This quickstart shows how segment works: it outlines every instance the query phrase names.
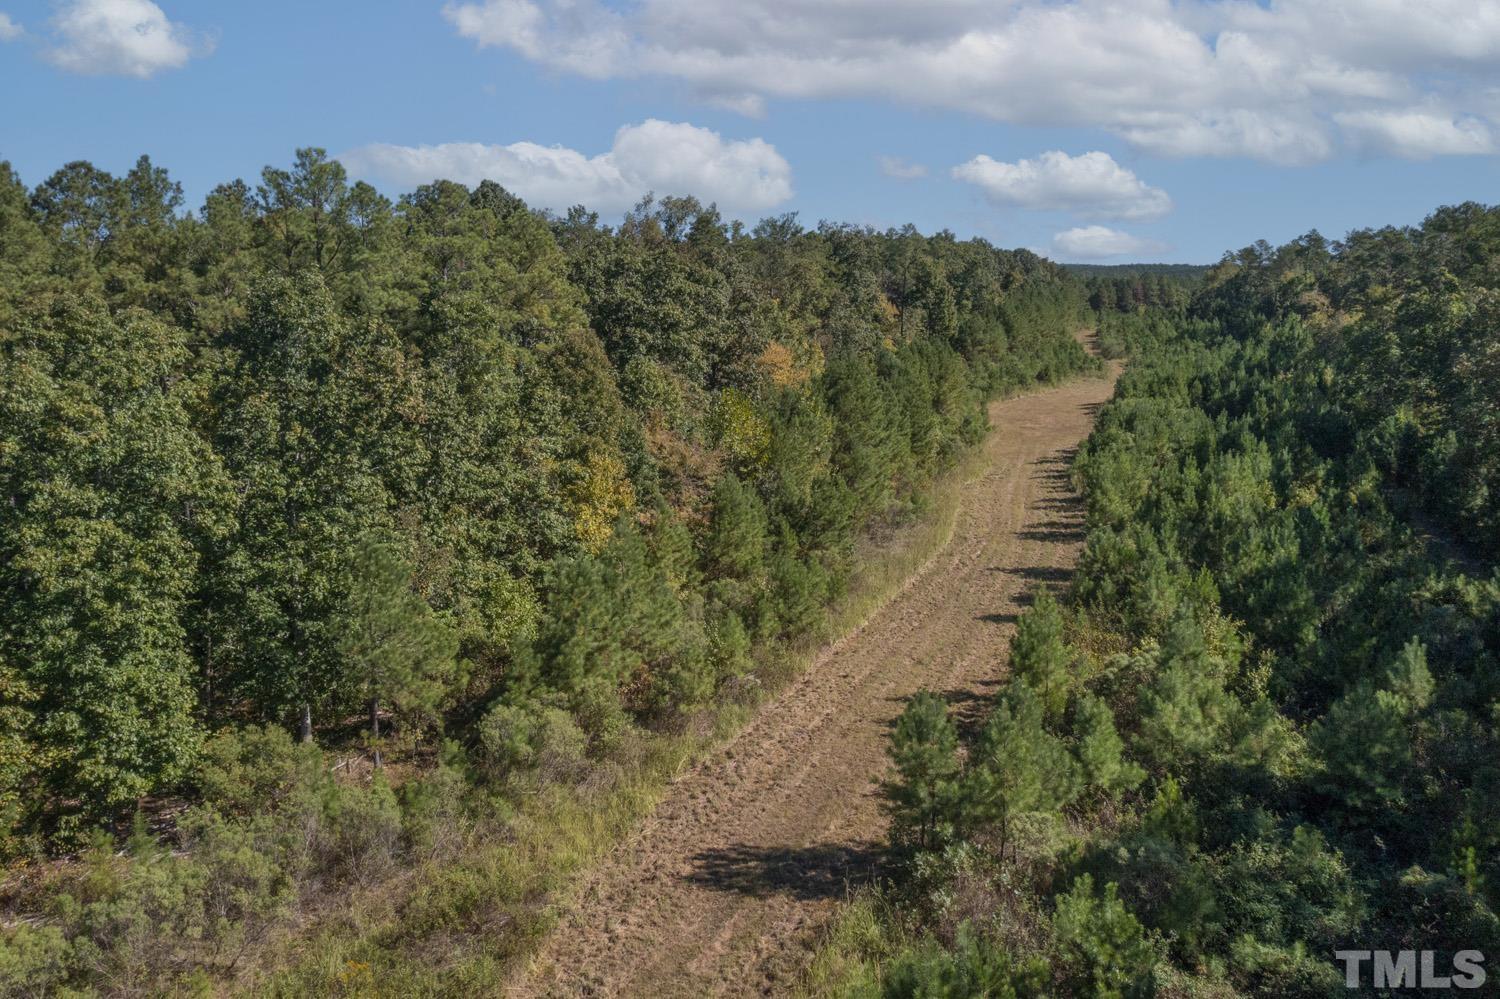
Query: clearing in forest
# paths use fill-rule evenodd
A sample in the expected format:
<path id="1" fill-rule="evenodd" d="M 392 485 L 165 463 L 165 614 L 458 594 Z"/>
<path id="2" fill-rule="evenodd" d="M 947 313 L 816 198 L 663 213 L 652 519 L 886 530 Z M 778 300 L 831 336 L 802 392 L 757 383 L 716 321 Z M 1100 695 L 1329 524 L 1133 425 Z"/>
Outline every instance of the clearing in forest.
<path id="1" fill-rule="evenodd" d="M 684 996 L 782 994 L 793 985 L 819 928 L 852 886 L 873 877 L 887 826 L 879 784 L 887 772 L 886 735 L 908 696 L 922 687 L 941 692 L 958 706 L 982 707 L 1005 672 L 1009 641 L 1028 594 L 1038 585 L 1066 583 L 1082 543 L 1082 509 L 1069 481 L 1072 457 L 1113 386 L 1114 365 L 1109 378 L 1091 378 L 993 404 L 982 475 L 964 485 L 953 540 L 858 631 L 826 649 L 811 668 L 766 705 L 743 731 L 683 775 L 640 829 L 593 870 L 514 992 L 521 995 Z"/>

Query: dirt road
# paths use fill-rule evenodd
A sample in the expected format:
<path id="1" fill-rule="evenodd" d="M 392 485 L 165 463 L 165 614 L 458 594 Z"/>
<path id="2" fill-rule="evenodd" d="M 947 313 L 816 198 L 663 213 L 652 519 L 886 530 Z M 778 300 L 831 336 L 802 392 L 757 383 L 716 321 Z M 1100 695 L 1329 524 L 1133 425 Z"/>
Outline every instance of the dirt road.
<path id="1" fill-rule="evenodd" d="M 886 825 L 878 784 L 886 772 L 885 738 L 906 697 L 925 686 L 971 707 L 989 696 L 1003 672 L 1016 616 L 1037 584 L 1066 581 L 1082 541 L 1081 512 L 1067 480 L 1071 457 L 1112 388 L 1113 378 L 1085 380 L 993 404 L 984 475 L 965 485 L 953 541 L 859 631 L 831 647 L 734 739 L 682 776 L 636 836 L 599 864 L 515 991 L 519 995 L 692 996 L 782 994 L 793 984 L 817 929 L 853 884 L 872 876 Z"/>

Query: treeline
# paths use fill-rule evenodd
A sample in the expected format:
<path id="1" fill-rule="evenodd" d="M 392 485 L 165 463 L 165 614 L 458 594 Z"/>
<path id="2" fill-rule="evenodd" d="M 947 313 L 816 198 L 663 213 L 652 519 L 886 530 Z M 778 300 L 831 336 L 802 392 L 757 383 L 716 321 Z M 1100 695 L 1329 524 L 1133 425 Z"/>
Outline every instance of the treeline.
<path id="1" fill-rule="evenodd" d="M 859 539 L 921 511 L 925 487 L 986 431 L 985 400 L 1096 366 L 1071 335 L 1086 320 L 1079 284 L 1039 257 L 974 241 L 775 218 L 748 229 L 690 198 L 646 199 L 613 228 L 580 207 L 559 218 L 535 212 L 497 185 L 430 184 L 392 202 L 316 150 L 300 150 L 293 166 L 215 188 L 198 212 L 185 212 L 179 186 L 145 157 L 123 178 L 74 162 L 31 190 L 0 165 L 0 848 L 13 859 L 85 847 L 87 863 L 7 884 L 0 991 L 137 990 L 239 973 L 287 926 L 316 924 L 317 899 L 380 883 L 402 867 L 427 870 L 439 887 L 406 881 L 395 905 L 430 905 L 431 923 L 402 910 L 390 932 L 453 934 L 484 922 L 474 906 L 537 903 L 511 857 L 480 871 L 471 845 L 532 835 L 518 816 L 552 785 L 601 795 L 646 752 L 640 734 L 682 732 L 724 705 L 751 704 L 794 649 L 818 639 L 855 566 Z M 315 993 L 349 969 L 314 969 L 304 986 Z M 498 930 L 478 944 L 484 962 L 507 946 Z M 137 822 L 122 858 L 112 833 Z"/>
<path id="2" fill-rule="evenodd" d="M 1096 312 L 1107 315 L 1116 313 L 1133 314 L 1152 309 L 1177 310 L 1186 306 L 1192 289 L 1202 279 L 1186 281 L 1169 273 L 1145 271 L 1127 271 L 1123 273 L 1091 274 L 1084 277 L 1088 306 Z"/>
<path id="3" fill-rule="evenodd" d="M 1194 289 L 1201 285 L 1209 269 L 1209 265 L 1174 263 L 1132 263 L 1112 264 L 1068 263 L 1062 265 L 1066 271 L 1081 277 L 1113 277 L 1143 275 L 1156 275 L 1165 276 Z"/>
<path id="4" fill-rule="evenodd" d="M 1494 566 L 1491 449 L 1485 449 L 1500 395 L 1486 362 L 1500 349 L 1491 309 L 1500 250 L 1500 210 L 1468 205 L 1438 211 L 1418 229 L 1357 232 L 1333 246 L 1314 234 L 1274 251 L 1262 244 L 1225 258 L 1185 312 L 1135 318 L 1115 328 L 1134 357 L 1075 466 L 1087 506 L 1088 540 L 1065 608 L 1041 592 L 1017 629 L 1009 679 L 983 729 L 965 738 L 936 697 L 914 698 L 893 735 L 893 843 L 909 861 L 904 878 L 848 917 L 822 959 L 851 991 L 891 995 L 1336 996 L 1348 992 L 1336 949 L 1434 951 L 1434 969 L 1471 988 L 1481 980 L 1453 963 L 1459 951 L 1500 952 L 1500 575 Z"/>

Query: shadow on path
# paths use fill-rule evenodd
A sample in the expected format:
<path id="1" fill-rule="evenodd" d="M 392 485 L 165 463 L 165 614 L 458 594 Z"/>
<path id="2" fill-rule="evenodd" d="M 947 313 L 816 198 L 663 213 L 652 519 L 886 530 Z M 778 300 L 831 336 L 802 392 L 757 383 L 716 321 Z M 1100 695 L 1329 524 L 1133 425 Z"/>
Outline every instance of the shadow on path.
<path id="1" fill-rule="evenodd" d="M 1044 583 L 1058 585 L 1067 584 L 1073 577 L 1073 571 L 1068 568 L 1039 566 L 1031 567 L 1014 567 L 990 566 L 987 571 L 1016 577 L 1032 583 Z M 1029 605 L 1031 595 L 1029 591 L 1016 598 L 1016 602 L 1023 606 Z"/>
<path id="2" fill-rule="evenodd" d="M 886 852 L 882 846 L 872 843 L 820 844 L 802 848 L 737 845 L 704 851 L 694 857 L 694 870 L 686 876 L 689 882 L 713 890 L 763 898 L 775 895 L 785 895 L 804 901 L 844 898 L 851 887 L 871 881 L 886 872 Z"/>

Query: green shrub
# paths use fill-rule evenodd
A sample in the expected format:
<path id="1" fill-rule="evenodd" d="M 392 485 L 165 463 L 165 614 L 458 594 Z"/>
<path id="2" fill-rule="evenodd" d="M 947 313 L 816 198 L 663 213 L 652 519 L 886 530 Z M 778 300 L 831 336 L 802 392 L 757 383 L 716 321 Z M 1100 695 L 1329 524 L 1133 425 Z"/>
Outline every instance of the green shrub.
<path id="1" fill-rule="evenodd" d="M 53 925 L 34 926 L 27 923 L 18 923 L 0 930 L 0 994 L 26 999 L 36 999 L 67 994 L 64 986 L 73 970 L 74 956 L 72 946 L 60 927 Z"/>
<path id="2" fill-rule="evenodd" d="M 1102 895 L 1096 895 L 1092 878 L 1086 874 L 1076 880 L 1068 893 L 1058 897 L 1053 923 L 1059 953 L 1076 994 L 1106 999 L 1145 999 L 1156 993 L 1154 969 L 1159 957 L 1156 946 L 1148 937 L 1143 927 L 1118 898 L 1116 886 L 1108 883 Z"/>
<path id="3" fill-rule="evenodd" d="M 249 816 L 276 810 L 291 803 L 292 799 L 328 782 L 323 754 L 315 745 L 298 743 L 280 726 L 250 726 L 243 729 L 221 731 L 207 741 L 199 765 L 198 782 L 204 806 L 212 810 L 234 815 Z"/>
<path id="4" fill-rule="evenodd" d="M 995 942 L 985 939 L 967 924 L 960 927 L 953 949 L 948 950 L 930 942 L 901 952 L 891 962 L 885 977 L 882 995 L 891 999 L 1021 999 L 1044 994 L 1049 976 L 1045 962 L 1039 959 L 1019 960 L 1008 954 Z"/>
<path id="5" fill-rule="evenodd" d="M 485 772 L 497 779 L 522 775 L 548 782 L 570 780 L 581 774 L 586 761 L 587 737 L 570 715 L 561 709 L 528 702 L 522 705 L 499 703 L 479 723 L 480 755 Z"/>

